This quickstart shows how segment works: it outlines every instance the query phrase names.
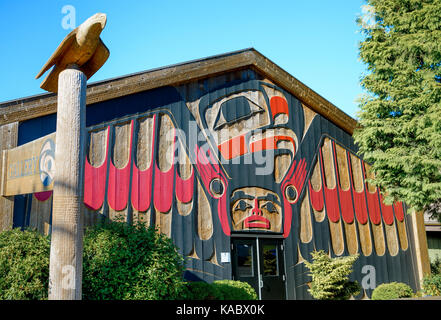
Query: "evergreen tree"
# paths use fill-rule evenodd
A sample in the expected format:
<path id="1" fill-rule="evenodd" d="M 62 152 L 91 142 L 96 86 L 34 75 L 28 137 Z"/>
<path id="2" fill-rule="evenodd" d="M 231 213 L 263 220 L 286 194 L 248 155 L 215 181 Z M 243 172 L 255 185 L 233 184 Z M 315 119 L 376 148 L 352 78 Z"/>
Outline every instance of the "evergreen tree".
<path id="1" fill-rule="evenodd" d="M 387 193 L 386 203 L 396 200 L 405 201 L 407 205 L 417 210 L 432 208 L 432 212 L 440 208 L 441 190 L 441 0 L 366 0 L 365 15 L 357 20 L 364 37 L 359 47 L 361 60 L 367 65 L 367 73 L 361 78 L 361 84 L 367 93 L 359 100 L 360 110 L 358 114 L 359 128 L 355 129 L 354 137 L 365 160 L 371 164 L 376 180 L 370 181 Z"/>

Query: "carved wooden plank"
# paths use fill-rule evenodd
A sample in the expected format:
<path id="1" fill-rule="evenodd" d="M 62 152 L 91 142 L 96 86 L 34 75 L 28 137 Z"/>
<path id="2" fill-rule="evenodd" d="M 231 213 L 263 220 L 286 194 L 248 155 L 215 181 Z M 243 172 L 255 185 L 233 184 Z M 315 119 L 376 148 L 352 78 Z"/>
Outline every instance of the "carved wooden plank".
<path id="1" fill-rule="evenodd" d="M 7 175 L 6 154 L 6 150 L 13 148 L 17 145 L 18 135 L 18 123 L 16 122 L 10 124 L 4 125 L 0 127 L 0 169 L 1 177 L 5 177 Z M 13 217 L 14 199 L 13 197 L 1 196 L 0 199 L 0 231 L 3 231 L 11 229 L 13 225 Z M 0 177 L 0 188 L 3 189 L 3 182 Z M 5 157 L 2 157 L 4 153 Z M 0 193 L 3 194 L 3 191 Z"/>
<path id="2" fill-rule="evenodd" d="M 346 150 L 339 145 L 335 144 L 335 151 L 337 166 L 337 171 L 339 179 L 339 183 L 340 203 L 342 213 L 343 223 L 342 221 L 345 231 L 346 243 L 349 254 L 354 254 L 358 253 L 358 239 L 356 226 L 354 222 L 354 209 L 352 203 L 352 199 L 351 182 L 349 174 L 350 173 Z M 345 198 L 341 197 L 344 195 L 347 197 Z"/>
<path id="3" fill-rule="evenodd" d="M 133 189 L 133 183 L 132 186 L 132 191 L 133 222 L 135 223 L 139 222 L 144 223 L 147 227 L 150 226 L 150 216 L 151 211 L 150 207 L 152 202 L 152 177 L 154 160 L 153 155 L 154 146 L 156 142 L 154 138 L 154 134 L 156 117 L 152 116 L 148 116 L 140 119 L 138 119 L 138 131 L 135 143 L 137 144 L 136 161 L 133 169 L 134 171 L 132 179 L 137 179 L 136 174 L 142 174 L 139 172 L 146 172 L 147 188 L 141 188 L 139 195 L 133 193 L 133 192 L 138 191 Z M 140 199 L 133 200 L 137 195 Z"/>
<path id="4" fill-rule="evenodd" d="M 54 156 L 55 148 L 55 133 L 54 133 L 6 151 L 5 158 L 5 166 L 3 188 L 2 193 L 6 196 L 39 192 L 48 191 L 53 189 L 53 181 L 55 170 Z"/>
<path id="5" fill-rule="evenodd" d="M 399 246 L 396 227 L 394 222 L 392 225 L 384 224 L 385 228 L 386 238 L 387 242 L 388 250 L 391 256 L 394 256 L 398 254 L 400 248 L 399 247 Z"/>
<path id="6" fill-rule="evenodd" d="M 327 206 L 328 221 L 333 249 L 336 255 L 341 255 L 344 251 L 344 241 L 342 227 L 342 223 L 340 218 L 339 205 L 337 195 L 337 187 L 334 158 L 332 150 L 332 142 L 329 138 L 325 138 L 322 148 L 325 184 L 325 194 Z M 331 213 L 329 209 L 334 210 Z"/>
<path id="7" fill-rule="evenodd" d="M 380 224 L 376 225 L 372 223 L 371 222 L 372 234 L 374 239 L 374 243 L 375 251 L 378 256 L 382 256 L 384 255 L 386 251 L 385 238 L 383 230 L 383 224 L 380 220 Z"/>
<path id="8" fill-rule="evenodd" d="M 129 199 L 131 159 L 133 134 L 133 121 L 129 122 L 119 123 L 114 126 L 114 143 L 112 147 L 113 151 L 113 155 L 112 160 L 109 166 L 108 191 L 108 196 L 109 210 L 108 215 L 111 220 L 120 219 L 127 220 L 129 208 L 128 203 Z"/>
<path id="9" fill-rule="evenodd" d="M 378 194 L 377 187 L 367 182 L 366 183 L 366 194 L 368 198 L 369 210 L 369 217 L 371 222 L 371 226 L 374 240 L 374 244 L 377 255 L 380 256 L 384 255 L 386 250 L 385 237 L 383 230 L 383 222 L 381 218 L 380 207 L 376 194 Z M 369 165 L 365 163 L 364 165 L 366 169 L 365 170 L 366 179 L 373 179 L 374 175 Z M 370 202 L 369 196 L 375 201 Z M 373 223 L 378 221 L 380 223 Z"/>
<path id="10" fill-rule="evenodd" d="M 398 233 L 400 244 L 401 249 L 403 250 L 407 250 L 408 248 L 408 240 L 406 226 L 406 219 L 405 219 L 402 221 L 396 220 Z"/>
<path id="11" fill-rule="evenodd" d="M 302 202 L 300 212 L 300 240 L 304 243 L 309 243 L 312 239 L 313 234 L 312 230 L 311 213 L 312 212 L 310 206 L 309 201 L 309 197 L 308 190 Z"/>
<path id="12" fill-rule="evenodd" d="M 107 151 L 108 127 L 95 131 L 89 132 L 89 141 L 88 160 L 90 164 L 93 168 L 98 168 L 103 165 L 105 165 L 104 161 L 107 161 L 106 155 Z M 101 206 L 98 210 L 94 210 L 83 204 L 84 220 L 84 228 L 95 225 L 104 214 L 104 198 L 103 196 Z M 106 180 L 104 178 L 104 185 Z"/>
<path id="13" fill-rule="evenodd" d="M 175 166 L 174 162 L 175 148 L 175 129 L 173 123 L 168 115 L 161 115 L 159 121 L 160 125 L 159 129 L 157 166 L 155 168 L 154 197 L 154 202 L 156 214 L 155 222 L 158 230 L 169 237 L 171 236 L 172 208 L 173 195 L 174 191 L 173 186 Z"/>
<path id="14" fill-rule="evenodd" d="M 181 184 L 183 185 L 185 183 L 182 181 L 186 181 L 189 179 L 193 179 L 194 184 L 194 171 L 191 164 L 187 154 L 184 149 L 182 144 L 179 140 L 180 151 L 178 156 L 179 170 L 176 174 L 178 179 L 182 180 Z M 182 202 L 176 196 L 176 203 L 179 215 L 186 216 L 192 211 L 194 199 L 193 198 L 188 202 Z M 188 190 L 192 193 L 193 190 Z M 178 185 L 178 180 L 176 182 Z"/>
<path id="15" fill-rule="evenodd" d="M 198 182 L 197 185 L 198 207 L 197 215 L 197 231 L 199 236 L 201 240 L 206 240 L 210 239 L 213 234 L 213 229 L 212 214 L 209 202 L 200 182 Z"/>
<path id="16" fill-rule="evenodd" d="M 368 216 L 365 198 L 364 194 L 365 190 L 364 177 L 363 178 L 362 164 L 361 160 L 356 156 L 350 153 L 350 158 L 352 177 L 353 188 L 354 206 L 355 213 L 359 232 L 359 236 L 361 249 L 362 253 L 366 256 L 370 256 L 372 252 L 372 242 L 369 223 L 367 223 Z M 366 221 L 363 223 L 359 221 Z"/>
<path id="17" fill-rule="evenodd" d="M 314 167 L 311 178 L 311 188 L 312 188 L 311 192 L 317 192 L 317 197 L 319 197 L 318 206 L 314 207 L 315 202 L 311 200 L 315 219 L 317 222 L 321 222 L 325 219 L 326 215 L 326 210 L 322 200 L 323 198 L 322 181 L 320 167 L 320 159 L 318 159 Z"/>

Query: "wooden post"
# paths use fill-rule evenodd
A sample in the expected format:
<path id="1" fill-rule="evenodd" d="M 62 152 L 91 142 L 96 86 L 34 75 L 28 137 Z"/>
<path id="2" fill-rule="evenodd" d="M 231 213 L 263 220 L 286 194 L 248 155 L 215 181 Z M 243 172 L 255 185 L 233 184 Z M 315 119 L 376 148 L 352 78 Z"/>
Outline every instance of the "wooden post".
<path id="1" fill-rule="evenodd" d="M 58 84 L 58 101 L 55 156 L 56 162 L 56 170 L 54 182 L 52 228 L 50 259 L 49 292 L 49 300 L 79 300 L 82 296 L 82 245 L 83 227 L 81 209 L 83 182 L 83 170 L 82 166 L 84 157 L 86 89 L 86 75 L 73 65 L 60 73 Z"/>
<path id="2" fill-rule="evenodd" d="M 18 121 L 13 123 L 4 125 L 0 127 L 0 172 L 3 178 L 6 176 L 6 169 L 7 171 L 5 160 L 4 162 L 2 151 L 16 147 L 17 143 L 18 135 Z M 12 229 L 13 225 L 13 219 L 14 197 L 0 196 L 0 232 Z M 2 190 L 4 181 L 1 181 L 2 186 L 0 186 Z M 3 190 L 1 192 L 3 195 Z"/>
<path id="3" fill-rule="evenodd" d="M 425 275 L 429 275 L 431 271 L 430 266 L 430 261 L 428 251 L 427 239 L 426 234 L 424 220 L 424 213 L 415 211 L 411 213 L 412 221 L 412 225 L 414 237 L 414 241 L 416 252 L 418 275 L 420 282 Z"/>
<path id="4" fill-rule="evenodd" d="M 41 77 L 46 71 L 51 70 L 41 84 L 41 88 L 53 92 L 58 92 L 58 96 L 55 159 L 55 173 L 53 193 L 52 231 L 51 242 L 49 280 L 49 300 L 79 300 L 82 296 L 82 252 L 83 218 L 81 212 L 81 207 L 83 199 L 83 174 L 85 131 L 86 82 L 105 62 L 108 58 L 110 53 L 99 36 L 106 24 L 106 14 L 98 13 L 89 18 L 78 27 L 68 34 L 35 78 Z"/>

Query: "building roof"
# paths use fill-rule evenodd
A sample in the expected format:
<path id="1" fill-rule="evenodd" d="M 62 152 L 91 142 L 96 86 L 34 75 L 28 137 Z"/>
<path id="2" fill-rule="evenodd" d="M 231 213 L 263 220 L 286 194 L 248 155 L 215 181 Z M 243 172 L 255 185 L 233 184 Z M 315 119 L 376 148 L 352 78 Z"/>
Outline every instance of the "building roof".
<path id="1" fill-rule="evenodd" d="M 176 85 L 228 72 L 249 68 L 253 69 L 295 96 L 302 102 L 318 113 L 330 120 L 347 132 L 352 134 L 357 122 L 351 117 L 267 58 L 253 48 L 242 50 L 149 70 L 88 84 L 87 89 L 87 105 L 136 93 L 164 86 Z M 56 113 L 57 95 L 52 93 L 46 93 L 0 103 L 0 125 L 18 121 L 23 121 L 50 114 Z"/>

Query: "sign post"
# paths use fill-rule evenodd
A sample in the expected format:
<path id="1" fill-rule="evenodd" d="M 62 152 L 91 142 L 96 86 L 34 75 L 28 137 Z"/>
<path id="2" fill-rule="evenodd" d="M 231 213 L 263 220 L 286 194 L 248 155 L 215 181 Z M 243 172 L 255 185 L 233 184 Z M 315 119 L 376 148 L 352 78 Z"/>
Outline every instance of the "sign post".
<path id="1" fill-rule="evenodd" d="M 52 70 L 40 86 L 44 89 L 53 92 L 58 92 L 57 103 L 57 117 L 55 159 L 55 172 L 53 190 L 52 226 L 49 277 L 49 300 L 80 300 L 82 296 L 82 252 L 83 222 L 81 212 L 81 206 L 83 195 L 83 173 L 85 132 L 86 82 L 104 63 L 109 56 L 109 52 L 99 37 L 106 23 L 106 14 L 95 14 L 74 30 L 64 39 L 55 52 L 37 76 L 38 78 L 53 66 Z"/>

